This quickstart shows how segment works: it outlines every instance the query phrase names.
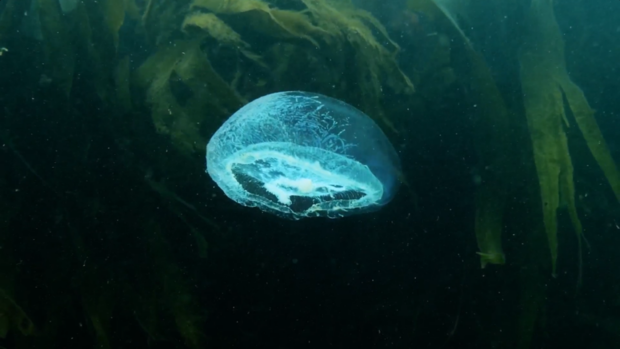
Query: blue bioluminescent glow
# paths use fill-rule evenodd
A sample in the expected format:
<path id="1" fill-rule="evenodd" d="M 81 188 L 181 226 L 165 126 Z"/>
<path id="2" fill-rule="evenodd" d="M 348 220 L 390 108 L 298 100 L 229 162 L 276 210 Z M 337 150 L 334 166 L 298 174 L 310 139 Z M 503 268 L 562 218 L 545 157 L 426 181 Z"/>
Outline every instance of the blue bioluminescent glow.
<path id="1" fill-rule="evenodd" d="M 305 217 L 322 216 L 333 218 L 375 210 L 389 202 L 394 195 L 399 184 L 397 177 L 400 170 L 400 161 L 396 152 L 386 136 L 371 118 L 349 104 L 320 94 L 294 91 L 274 93 L 254 100 L 236 112 L 218 129 L 207 145 L 207 172 L 228 197 L 243 205 L 253 207 L 288 218 L 297 219 Z"/>

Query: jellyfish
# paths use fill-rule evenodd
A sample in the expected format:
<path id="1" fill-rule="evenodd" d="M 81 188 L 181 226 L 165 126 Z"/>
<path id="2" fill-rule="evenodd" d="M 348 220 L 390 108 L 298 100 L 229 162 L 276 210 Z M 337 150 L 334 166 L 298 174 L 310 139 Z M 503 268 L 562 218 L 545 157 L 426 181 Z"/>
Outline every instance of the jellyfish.
<path id="1" fill-rule="evenodd" d="M 229 198 L 242 205 L 252 207 L 287 218 L 322 217 L 336 218 L 354 214 L 374 211 L 387 204 L 394 197 L 399 184 L 400 160 L 393 146 L 377 124 L 368 116 L 354 107 L 339 100 L 319 94 L 297 91 L 272 93 L 254 100 L 233 114 L 214 134 L 206 146 L 207 173 Z"/>

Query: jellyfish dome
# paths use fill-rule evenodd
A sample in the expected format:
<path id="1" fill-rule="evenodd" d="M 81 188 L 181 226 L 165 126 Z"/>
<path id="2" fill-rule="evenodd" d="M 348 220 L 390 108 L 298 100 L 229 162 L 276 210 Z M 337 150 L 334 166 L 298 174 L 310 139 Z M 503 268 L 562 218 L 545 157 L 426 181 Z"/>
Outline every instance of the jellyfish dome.
<path id="1" fill-rule="evenodd" d="M 236 112 L 217 130 L 207 145 L 207 172 L 228 197 L 240 204 L 253 207 L 288 218 L 296 219 L 320 216 L 333 218 L 376 210 L 391 200 L 399 184 L 397 178 L 400 168 L 400 161 L 396 152 L 384 133 L 372 119 L 354 107 L 336 99 L 314 93 L 293 91 L 269 94 L 253 101 Z"/>

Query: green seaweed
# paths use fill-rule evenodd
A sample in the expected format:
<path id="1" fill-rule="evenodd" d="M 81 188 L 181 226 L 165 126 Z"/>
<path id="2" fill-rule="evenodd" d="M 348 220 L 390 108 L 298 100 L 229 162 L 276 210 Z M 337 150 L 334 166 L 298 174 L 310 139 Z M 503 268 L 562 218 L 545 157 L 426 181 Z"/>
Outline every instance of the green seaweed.
<path id="1" fill-rule="evenodd" d="M 461 43 L 456 49 L 462 53 L 460 57 L 461 63 L 454 65 L 461 84 L 471 88 L 471 103 L 475 105 L 475 142 L 479 163 L 478 167 L 483 168 L 481 183 L 476 187 L 475 202 L 475 230 L 482 269 L 488 264 L 505 264 L 505 257 L 502 246 L 503 217 L 506 198 L 511 189 L 511 173 L 516 164 L 509 129 L 511 115 L 496 84 L 491 71 L 481 54 L 476 51 L 455 20 L 455 9 L 447 2 L 430 0 L 410 0 L 408 4 L 410 9 L 422 12 L 434 19 L 435 23 L 455 38 L 460 39 Z"/>
<path id="2" fill-rule="evenodd" d="M 52 0 L 33 0 L 38 3 L 39 20 L 41 24 L 48 62 L 51 69 L 48 73 L 52 79 L 56 81 L 60 89 L 68 96 L 70 95 L 73 83 L 76 61 L 75 51 L 71 39 L 69 31 L 65 24 L 65 20 L 56 1 Z"/>
<path id="3" fill-rule="evenodd" d="M 533 0 L 528 16 L 529 30 L 519 58 L 522 66 L 521 77 L 525 108 L 534 151 L 534 158 L 538 174 L 545 228 L 551 253 L 553 274 L 555 274 L 558 254 L 557 225 L 557 212 L 559 208 L 565 206 L 568 212 L 578 239 L 579 249 L 579 283 L 581 279 L 582 252 L 581 251 L 583 228 L 576 209 L 572 161 L 569 152 L 566 128 L 571 126 L 566 116 L 565 98 L 592 154 L 602 169 L 617 197 L 620 198 L 620 176 L 594 118 L 594 112 L 589 106 L 582 91 L 568 76 L 564 54 L 564 42 L 556 21 L 551 2 L 546 0 Z"/>
<path id="4" fill-rule="evenodd" d="M 201 39 L 190 40 L 178 41 L 171 47 L 163 48 L 156 54 L 150 57 L 138 70 L 136 74 L 136 83 L 140 86 L 147 89 L 148 102 L 152 109 L 152 117 L 158 131 L 171 137 L 174 143 L 189 154 L 204 150 L 206 143 L 206 138 L 201 132 L 203 122 L 217 123 L 242 105 L 244 100 L 215 72 L 204 53 L 200 49 Z M 175 80 L 187 87 L 191 92 L 191 97 L 184 103 L 179 103 L 171 88 L 171 82 Z M 205 94 L 210 95 L 208 99 L 202 98 Z M 205 118 L 207 111 L 209 117 Z"/>
<path id="5" fill-rule="evenodd" d="M 356 53 L 351 55 L 355 62 L 350 84 L 359 88 L 361 107 L 396 130 L 392 123 L 383 115 L 381 103 L 384 80 L 398 93 L 412 93 L 413 86 L 406 75 L 398 68 L 395 57 L 399 49 L 397 44 L 390 40 L 383 26 L 368 13 L 349 6 L 337 8 L 328 2 L 304 1 L 308 9 L 300 12 L 270 7 L 267 3 L 257 0 L 218 1 L 214 0 L 196 0 L 191 3 L 190 12 L 185 15 L 180 26 L 185 38 L 174 41 L 172 45 L 163 45 L 138 69 L 135 80 L 137 85 L 148 90 L 147 96 L 154 122 L 159 132 L 170 135 L 174 143 L 188 155 L 200 150 L 205 143 L 204 130 L 210 130 L 225 117 L 244 104 L 246 100 L 278 88 L 255 76 L 263 76 L 270 70 L 273 81 L 285 82 L 277 77 L 288 75 L 291 70 L 303 66 L 306 60 L 324 60 L 326 55 L 336 61 L 342 60 L 341 50 L 346 44 Z M 203 44 L 209 40 L 236 52 L 247 59 L 247 63 L 239 62 L 236 71 L 222 71 L 209 60 L 210 49 Z M 248 31 L 280 42 L 257 52 L 244 36 Z M 329 86 L 338 75 L 333 72 L 315 72 L 321 86 Z M 174 17 L 169 7 L 147 8 L 151 17 L 156 12 L 165 19 Z M 310 43 L 312 48 L 321 47 L 326 51 L 319 55 L 303 43 Z M 310 64 L 311 69 L 323 69 L 325 64 Z M 271 53 L 283 49 L 291 50 L 287 55 Z M 237 90 L 254 92 L 251 96 L 241 95 Z M 382 35 L 375 39 L 372 29 Z M 378 42 L 387 42 L 388 48 Z M 390 75 L 390 80 L 381 78 Z M 197 98 L 206 95 L 211 98 Z"/>
<path id="6" fill-rule="evenodd" d="M 34 325 L 30 319 L 22 309 L 22 308 L 17 305 L 14 300 L 1 289 L 0 290 L 0 338 L 6 338 L 9 331 L 16 331 L 25 336 L 29 336 L 34 334 Z"/>
<path id="7" fill-rule="evenodd" d="M 153 268 L 155 272 L 159 277 L 159 281 L 162 288 L 162 298 L 166 305 L 169 314 L 173 317 L 177 330 L 184 340 L 185 344 L 188 348 L 204 348 L 207 338 L 203 331 L 204 319 L 199 310 L 200 308 L 195 306 L 193 297 L 181 270 L 172 260 L 170 256 L 169 246 L 162 234 L 160 226 L 157 222 L 152 221 L 146 223 L 145 227 L 151 236 L 150 243 L 150 248 L 154 263 Z"/>

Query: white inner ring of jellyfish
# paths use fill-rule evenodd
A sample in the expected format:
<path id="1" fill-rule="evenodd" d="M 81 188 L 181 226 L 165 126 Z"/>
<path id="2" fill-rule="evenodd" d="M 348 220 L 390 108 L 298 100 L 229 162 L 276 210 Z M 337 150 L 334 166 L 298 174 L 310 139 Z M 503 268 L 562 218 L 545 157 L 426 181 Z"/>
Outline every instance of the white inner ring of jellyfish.
<path id="1" fill-rule="evenodd" d="M 228 175 L 224 177 L 229 183 L 248 192 L 249 196 L 265 196 L 253 191 L 249 184 L 262 188 L 268 193 L 273 194 L 273 199 L 263 198 L 262 203 L 273 209 L 282 210 L 282 206 L 291 206 L 293 197 L 312 198 L 311 206 L 303 210 L 307 213 L 322 211 L 344 211 L 367 206 L 380 200 L 383 195 L 383 185 L 374 175 L 367 166 L 345 156 L 315 147 L 301 146 L 287 142 L 266 142 L 250 146 L 229 156 L 223 163 Z"/>

